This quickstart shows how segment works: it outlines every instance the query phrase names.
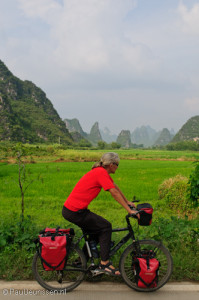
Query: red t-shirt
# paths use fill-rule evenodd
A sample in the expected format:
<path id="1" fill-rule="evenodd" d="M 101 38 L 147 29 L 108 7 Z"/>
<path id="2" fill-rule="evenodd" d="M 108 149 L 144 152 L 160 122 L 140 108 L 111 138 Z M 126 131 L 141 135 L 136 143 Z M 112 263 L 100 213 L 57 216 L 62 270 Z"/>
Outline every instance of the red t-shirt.
<path id="1" fill-rule="evenodd" d="M 84 175 L 78 182 L 67 199 L 64 204 L 64 206 L 70 210 L 75 211 L 81 210 L 82 209 L 86 209 L 89 204 L 93 199 L 97 197 L 102 187 L 105 191 L 115 187 L 113 181 L 113 180 L 108 173 L 103 167 L 98 167 L 93 169 Z"/>

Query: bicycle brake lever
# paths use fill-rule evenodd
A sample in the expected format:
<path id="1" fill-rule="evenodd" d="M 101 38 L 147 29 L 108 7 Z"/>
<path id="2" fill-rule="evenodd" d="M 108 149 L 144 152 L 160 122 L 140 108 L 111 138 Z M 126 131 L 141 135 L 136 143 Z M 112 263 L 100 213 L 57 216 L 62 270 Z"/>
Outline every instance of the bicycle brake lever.
<path id="1" fill-rule="evenodd" d="M 141 214 L 145 211 L 142 210 L 138 210 L 140 211 L 137 211 L 134 213 L 128 215 L 134 218 L 138 218 L 138 216 L 136 215 Z M 136 210 L 136 209 L 135 208 L 135 210 Z"/>
<path id="2" fill-rule="evenodd" d="M 135 207 L 128 204 L 129 208 L 132 210 L 136 210 L 136 208 Z"/>
<path id="3" fill-rule="evenodd" d="M 140 200 L 135 198 L 137 197 L 135 196 L 133 196 L 133 201 L 132 199 L 133 204 L 135 202 L 140 202 Z"/>

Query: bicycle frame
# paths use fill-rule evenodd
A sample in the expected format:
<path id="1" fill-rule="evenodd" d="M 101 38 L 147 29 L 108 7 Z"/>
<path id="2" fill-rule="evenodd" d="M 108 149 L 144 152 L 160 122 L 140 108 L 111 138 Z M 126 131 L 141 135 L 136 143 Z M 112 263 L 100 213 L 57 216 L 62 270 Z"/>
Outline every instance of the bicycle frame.
<path id="1" fill-rule="evenodd" d="M 130 238 L 132 238 L 133 242 L 135 242 L 135 237 L 133 229 L 130 223 L 129 217 L 127 214 L 126 219 L 127 223 L 127 227 L 123 228 L 117 228 L 112 230 L 112 232 L 118 232 L 125 231 L 129 231 L 127 235 L 126 235 L 112 248 L 110 252 L 110 256 L 112 256 L 126 243 L 127 243 Z"/>
<path id="2" fill-rule="evenodd" d="M 130 238 L 132 238 L 134 244 L 136 242 L 135 239 L 135 237 L 133 229 L 129 219 L 130 217 L 130 215 L 127 215 L 126 218 L 127 223 L 127 227 L 123 228 L 118 228 L 112 229 L 112 232 L 117 232 L 128 231 L 128 234 L 123 237 L 111 250 L 110 252 L 110 256 L 113 256 L 123 245 L 127 243 Z M 77 246 L 84 237 L 85 241 L 89 257 L 91 260 L 91 264 L 94 264 L 93 257 L 90 248 L 88 238 L 89 234 L 88 232 L 84 232 L 83 234 L 78 240 L 75 244 Z"/>

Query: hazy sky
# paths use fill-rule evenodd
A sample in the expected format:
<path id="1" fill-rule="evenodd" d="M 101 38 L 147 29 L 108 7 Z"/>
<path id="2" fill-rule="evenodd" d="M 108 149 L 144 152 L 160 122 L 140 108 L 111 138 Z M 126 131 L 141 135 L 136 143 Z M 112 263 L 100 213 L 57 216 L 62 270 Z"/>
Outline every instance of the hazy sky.
<path id="1" fill-rule="evenodd" d="M 199 114 L 199 0 L 0 0 L 0 59 L 4 62 L 14 75 L 23 80 L 30 80 L 45 91 L 61 118 L 78 118 L 84 130 L 88 132 L 96 120 L 101 128 L 108 127 L 113 133 L 118 133 L 123 129 L 133 130 L 142 125 L 148 125 L 157 130 L 164 128 L 179 130 L 186 121 L 191 117 Z"/>

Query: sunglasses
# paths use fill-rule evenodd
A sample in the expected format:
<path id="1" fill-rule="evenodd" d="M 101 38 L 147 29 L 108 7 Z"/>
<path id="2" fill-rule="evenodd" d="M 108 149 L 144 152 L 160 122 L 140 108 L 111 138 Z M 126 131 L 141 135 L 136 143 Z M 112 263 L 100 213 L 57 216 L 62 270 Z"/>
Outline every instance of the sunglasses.
<path id="1" fill-rule="evenodd" d="M 118 167 L 119 165 L 119 163 L 114 163 L 116 162 L 112 163 Z"/>

